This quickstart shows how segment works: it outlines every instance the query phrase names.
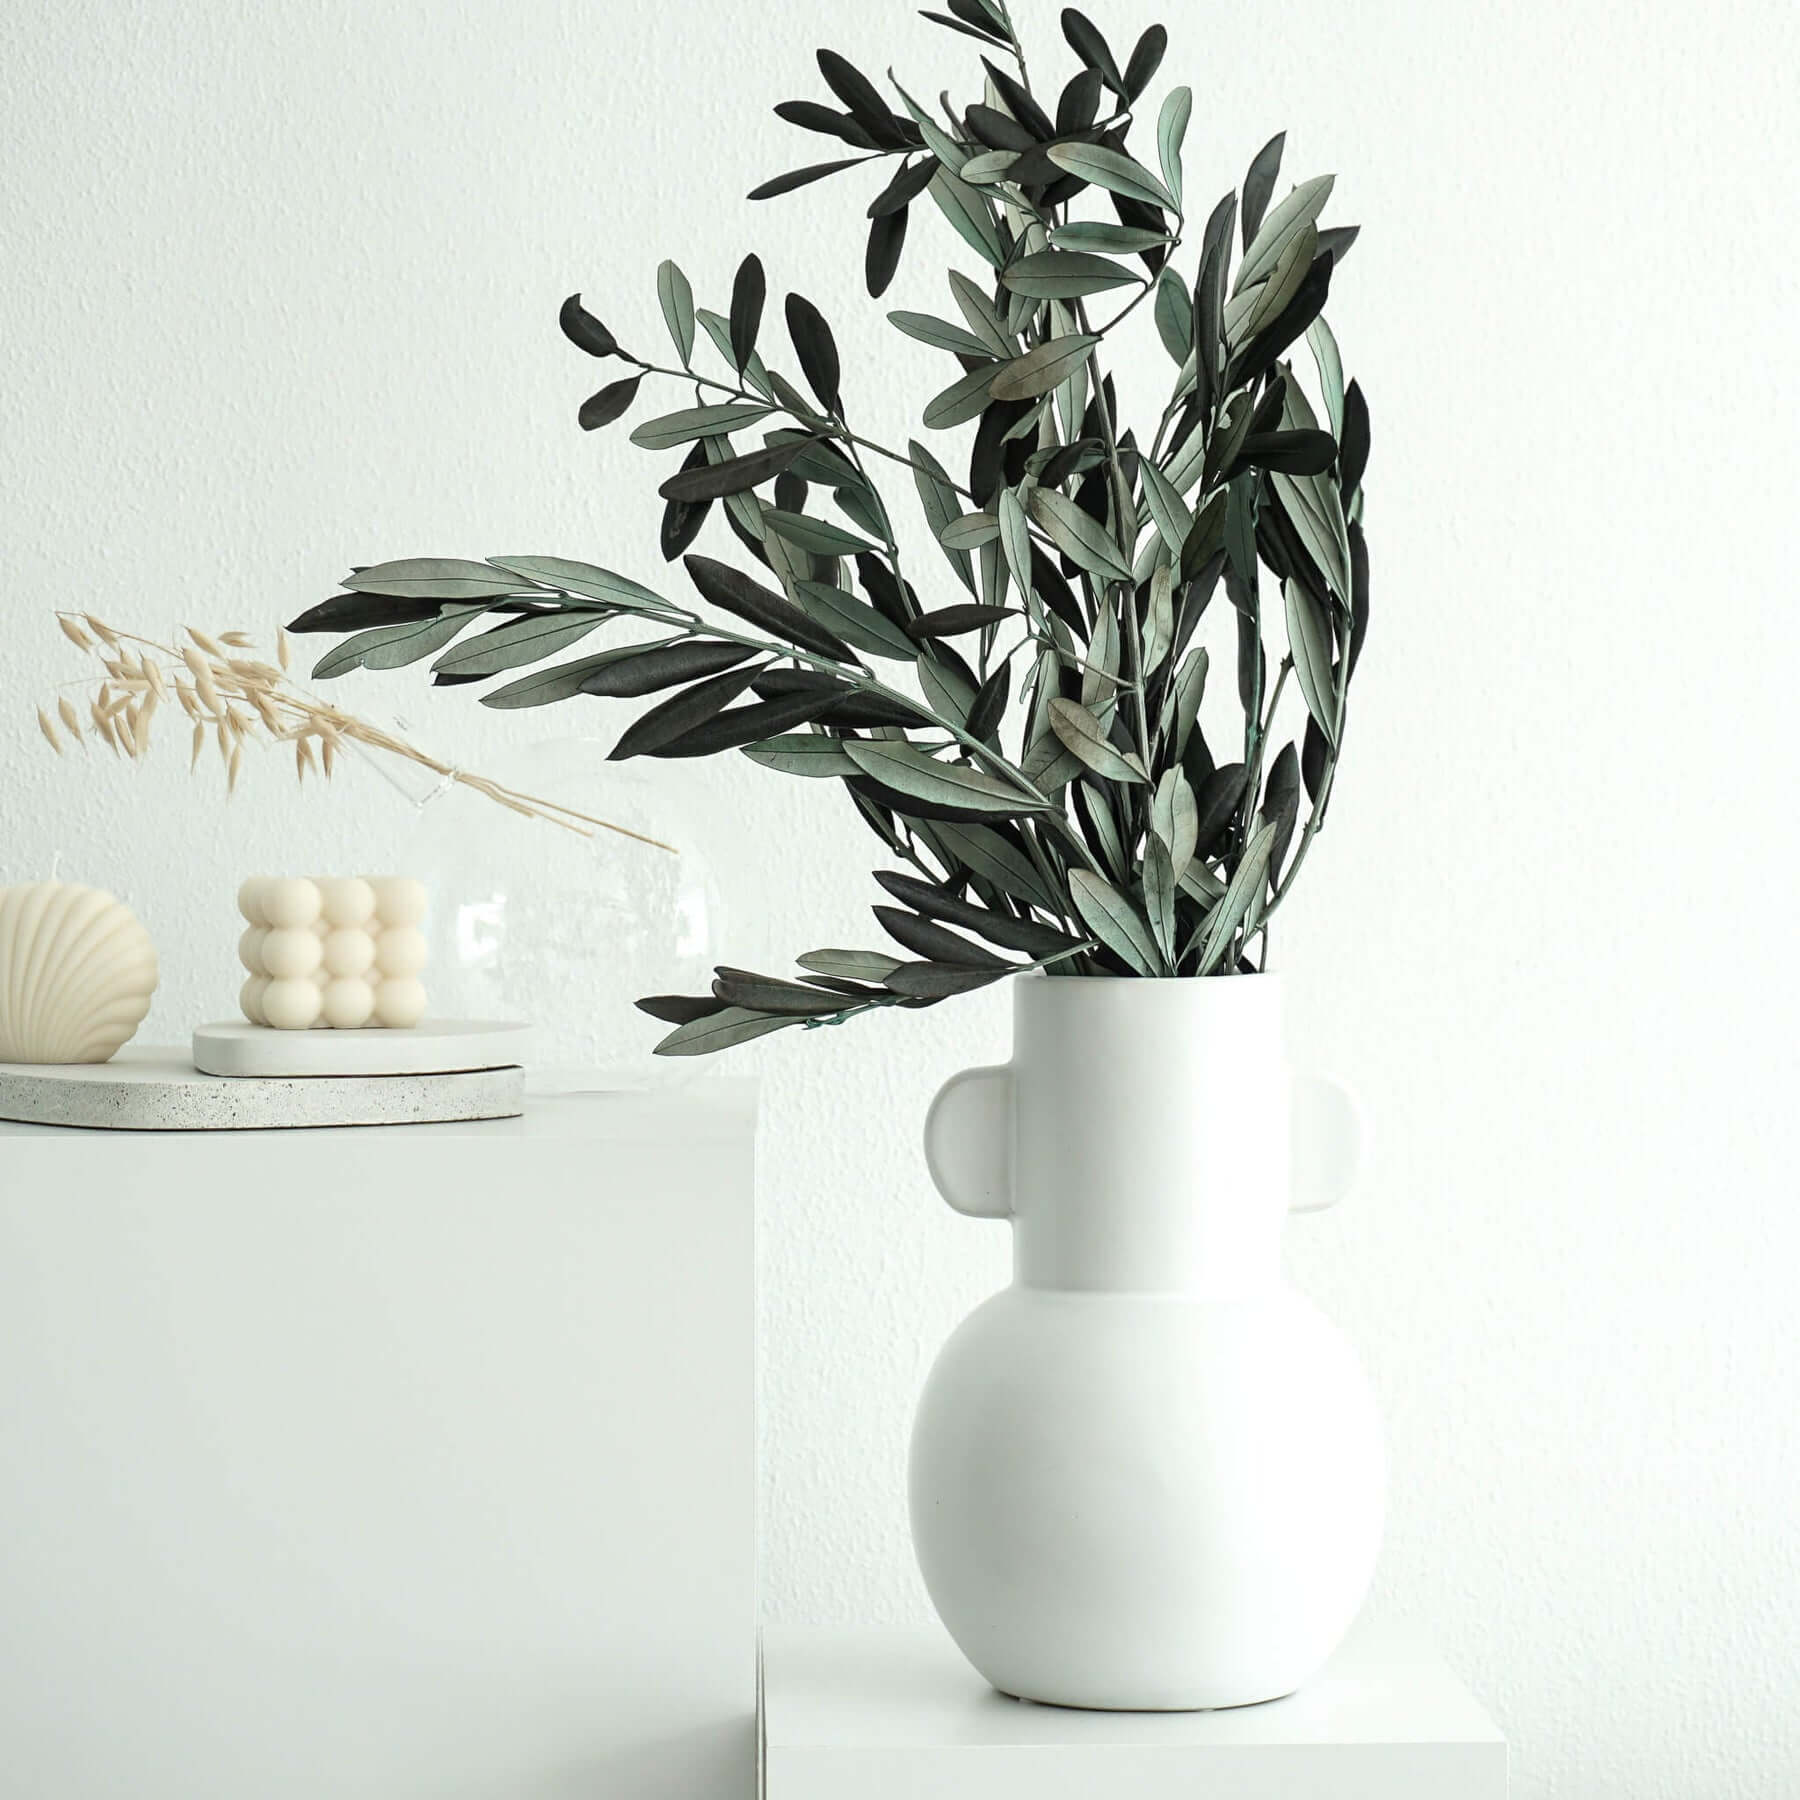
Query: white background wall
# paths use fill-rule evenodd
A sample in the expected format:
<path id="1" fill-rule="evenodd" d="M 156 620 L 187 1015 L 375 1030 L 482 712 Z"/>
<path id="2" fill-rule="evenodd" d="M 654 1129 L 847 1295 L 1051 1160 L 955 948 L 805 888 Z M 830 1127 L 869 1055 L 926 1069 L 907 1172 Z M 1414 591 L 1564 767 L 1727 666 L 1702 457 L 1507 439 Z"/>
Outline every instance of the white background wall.
<path id="1" fill-rule="evenodd" d="M 1362 1200 L 1292 1232 L 1294 1271 L 1365 1349 L 1393 1428 L 1393 1517 L 1375 1607 L 1428 1623 L 1512 1735 L 1519 1794 L 1641 1800 L 1788 1794 L 1800 1755 L 1796 1676 L 1794 921 L 1796 355 L 1794 9 L 1296 4 L 1175 10 L 1167 75 L 1195 86 L 1190 185 L 1220 191 L 1273 128 L 1290 126 L 1290 173 L 1342 172 L 1333 216 L 1366 225 L 1331 306 L 1347 361 L 1373 399 L 1374 624 L 1337 806 L 1278 939 L 1302 1057 L 1355 1074 L 1380 1132 Z M 326 593 L 347 564 L 416 553 L 564 552 L 658 579 L 653 465 L 615 433 L 584 439 L 573 412 L 597 371 L 558 338 L 554 308 L 576 286 L 631 340 L 658 342 L 652 270 L 673 252 L 715 306 L 744 248 L 825 306 L 845 347 L 847 394 L 878 436 L 902 437 L 945 368 L 861 299 L 858 183 L 752 207 L 752 182 L 830 152 L 770 116 L 774 100 L 821 92 L 809 51 L 824 42 L 935 91 L 968 84 L 963 45 L 896 6 L 792 0 L 782 7 L 147 3 L 16 0 L 0 18 L 5 631 L 0 632 L 0 880 L 60 871 L 128 894 L 164 944 L 167 982 L 145 1036 L 170 1041 L 229 1002 L 230 889 L 251 865 L 371 864 L 410 827 L 403 804 L 360 770 L 327 798 L 259 765 L 230 809 L 171 742 L 146 768 L 55 763 L 29 723 L 31 706 L 79 671 L 47 619 L 65 601 L 138 626 L 272 624 Z M 901 1474 L 910 1402 L 936 1344 L 1004 1271 L 1002 1235 L 950 1217 L 930 1195 L 916 1141 L 923 1105 L 948 1071 L 1004 1053 L 1004 994 L 744 1053 L 768 1075 L 762 1194 L 767 1614 L 780 1619 L 902 1618 L 925 1607 L 905 1538 Z M 662 772 L 733 904 L 728 960 L 771 967 L 818 942 L 867 942 L 874 845 L 824 793 L 736 763 Z M 419 735 L 468 761 L 604 715 L 491 715 L 406 673 L 357 677 L 357 702 L 403 709 Z M 948 232 L 922 211 L 889 305 L 939 307 Z M 1120 374 L 1135 394 L 1165 368 L 1148 330 Z M 1063 64 L 1047 5 L 1030 9 L 1042 69 Z M 1109 0 L 1093 9 L 1118 42 L 1146 21 Z"/>

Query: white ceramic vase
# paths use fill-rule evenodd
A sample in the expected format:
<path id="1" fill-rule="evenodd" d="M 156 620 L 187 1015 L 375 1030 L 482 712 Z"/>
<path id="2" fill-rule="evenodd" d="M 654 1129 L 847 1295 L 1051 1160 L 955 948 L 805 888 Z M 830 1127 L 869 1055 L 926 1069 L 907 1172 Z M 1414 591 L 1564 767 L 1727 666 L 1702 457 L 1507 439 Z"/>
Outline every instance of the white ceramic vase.
<path id="1" fill-rule="evenodd" d="M 909 1466 L 912 1533 L 927 1588 L 944 1623 L 976 1669 L 1003 1693 L 1062 1705 L 1123 1711 L 1233 1707 L 1290 1694 L 1319 1669 L 1351 1626 L 1371 1580 L 1381 1534 L 1386 1465 L 1373 1392 L 1345 1338 L 1281 1275 L 1280 1234 L 1286 1213 L 1329 1205 L 1347 1188 L 1360 1143 L 1356 1108 L 1341 1086 L 1289 1076 L 1283 1058 L 1277 977 L 1221 979 L 1016 978 L 1013 1062 L 956 1075 L 937 1096 L 925 1127 L 932 1178 L 957 1211 L 1013 1223 L 1015 1279 L 958 1327 L 937 1359 L 919 1405 Z"/>

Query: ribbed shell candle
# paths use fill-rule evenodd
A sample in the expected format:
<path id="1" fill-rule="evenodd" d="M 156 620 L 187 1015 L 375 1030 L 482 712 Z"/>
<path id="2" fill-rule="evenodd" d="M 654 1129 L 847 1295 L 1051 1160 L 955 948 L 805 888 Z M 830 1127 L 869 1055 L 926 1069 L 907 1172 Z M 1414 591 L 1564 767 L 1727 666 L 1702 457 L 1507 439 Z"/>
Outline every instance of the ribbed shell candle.
<path id="1" fill-rule="evenodd" d="M 0 888 L 0 1062 L 42 1064 L 107 1062 L 133 1034 L 147 1013 L 158 979 L 158 959 L 149 935 L 127 906 L 105 891 L 71 883 L 43 882 Z"/>
<path id="2" fill-rule="evenodd" d="M 252 877 L 238 891 L 239 910 L 247 923 L 239 944 L 239 958 L 248 975 L 240 994 L 240 1008 L 249 1022 L 282 1030 L 412 1027 L 425 1015 L 427 994 L 420 978 L 428 951 L 422 927 L 428 899 L 422 882 L 404 877 Z"/>

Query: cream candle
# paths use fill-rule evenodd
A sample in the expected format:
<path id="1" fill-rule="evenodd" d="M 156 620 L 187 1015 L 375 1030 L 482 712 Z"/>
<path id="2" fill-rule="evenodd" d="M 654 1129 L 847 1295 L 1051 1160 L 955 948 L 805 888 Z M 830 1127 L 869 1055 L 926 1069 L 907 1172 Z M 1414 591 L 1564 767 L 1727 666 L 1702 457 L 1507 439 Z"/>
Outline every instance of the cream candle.
<path id="1" fill-rule="evenodd" d="M 107 1062 L 134 1033 L 147 1012 L 158 981 L 158 957 L 146 930 L 128 908 L 108 892 L 80 885 L 53 881 L 0 887 L 0 1062 L 40 1064 Z"/>
<path id="2" fill-rule="evenodd" d="M 428 951 L 422 925 L 428 900 L 423 883 L 405 877 L 252 877 L 239 888 L 238 907 L 247 924 L 239 943 L 239 958 L 248 975 L 240 994 L 240 1009 L 251 1023 L 284 1030 L 412 1027 L 425 1015 L 427 994 L 420 978 Z"/>

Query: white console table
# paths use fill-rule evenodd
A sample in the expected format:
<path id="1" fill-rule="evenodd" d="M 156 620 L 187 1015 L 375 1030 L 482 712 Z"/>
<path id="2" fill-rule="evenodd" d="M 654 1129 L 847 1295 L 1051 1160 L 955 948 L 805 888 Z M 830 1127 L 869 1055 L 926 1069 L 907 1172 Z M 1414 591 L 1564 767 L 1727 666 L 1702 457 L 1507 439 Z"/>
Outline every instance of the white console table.
<path id="1" fill-rule="evenodd" d="M 1130 1800 L 1506 1800 L 1508 1755 L 1502 1735 L 1467 1691 L 1431 1654 L 1402 1637 L 1363 1632 L 1305 1690 L 1283 1701 L 1213 1713 L 1138 1714 L 1082 1712 L 1013 1701 L 987 1688 L 941 1631 L 836 1631 L 769 1628 L 764 1634 L 761 1691 L 764 1793 L 768 1800 Z"/>
<path id="2" fill-rule="evenodd" d="M 534 1101 L 521 1119 L 459 1125 L 203 1133 L 94 1132 L 0 1123 L 0 1794 L 37 1800 L 747 1800 L 754 1788 L 753 1091 L 744 1083 L 704 1081 L 661 1098 L 616 1094 Z"/>

